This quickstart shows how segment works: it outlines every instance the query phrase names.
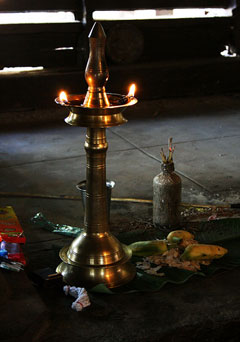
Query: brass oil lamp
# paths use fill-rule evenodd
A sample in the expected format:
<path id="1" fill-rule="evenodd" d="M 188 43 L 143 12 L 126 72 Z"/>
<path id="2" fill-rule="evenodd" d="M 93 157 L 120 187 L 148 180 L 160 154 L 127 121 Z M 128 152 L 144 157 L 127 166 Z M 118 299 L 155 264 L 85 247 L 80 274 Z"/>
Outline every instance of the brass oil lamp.
<path id="1" fill-rule="evenodd" d="M 68 108 L 70 112 L 65 121 L 70 125 L 87 127 L 85 146 L 87 160 L 86 167 L 86 206 L 84 220 L 84 230 L 78 237 L 73 240 L 72 244 L 61 249 L 60 253 L 61 263 L 57 268 L 57 272 L 61 273 L 65 282 L 72 285 L 83 286 L 89 288 L 101 283 L 110 288 L 121 286 L 134 278 L 136 272 L 134 266 L 130 263 L 131 253 L 128 247 L 122 244 L 110 233 L 109 226 L 107 208 L 106 165 L 106 154 L 108 146 L 106 138 L 106 128 L 123 124 L 128 121 L 121 114 L 127 107 L 137 103 L 137 99 L 131 94 L 125 95 L 106 93 L 105 87 L 109 74 L 105 59 L 105 46 L 106 36 L 100 23 L 95 23 L 89 35 L 90 53 L 85 72 L 85 77 L 88 84 L 87 94 L 69 95 L 64 99 L 58 97 L 55 101 L 59 104 Z"/>

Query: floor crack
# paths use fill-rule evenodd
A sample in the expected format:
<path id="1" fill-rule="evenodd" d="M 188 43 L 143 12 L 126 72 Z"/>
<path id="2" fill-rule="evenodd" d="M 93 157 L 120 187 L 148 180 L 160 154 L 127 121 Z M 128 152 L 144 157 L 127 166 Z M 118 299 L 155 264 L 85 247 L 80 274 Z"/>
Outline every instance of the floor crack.
<path id="1" fill-rule="evenodd" d="M 144 148 L 138 147 L 137 145 L 126 138 L 121 136 L 121 135 L 116 132 L 113 133 L 115 134 L 123 139 L 129 143 L 133 146 L 139 151 L 150 158 L 161 163 L 161 159 L 160 159 L 145 151 Z M 187 179 L 196 185 L 201 188 L 205 191 L 210 194 L 212 194 L 212 192 L 203 185 L 198 182 L 190 177 L 184 174 L 183 172 L 176 170 L 176 173 L 180 174 L 183 177 Z M 160 146 L 159 144 L 158 146 Z"/>

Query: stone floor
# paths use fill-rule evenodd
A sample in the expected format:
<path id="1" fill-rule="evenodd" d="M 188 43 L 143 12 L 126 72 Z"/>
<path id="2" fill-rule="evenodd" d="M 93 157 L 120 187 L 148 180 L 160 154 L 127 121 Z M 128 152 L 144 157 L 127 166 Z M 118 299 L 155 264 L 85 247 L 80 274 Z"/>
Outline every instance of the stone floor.
<path id="1" fill-rule="evenodd" d="M 1 296 L 1 341 L 57 341 L 146 342 L 169 341 L 236 341 L 240 331 L 240 270 L 235 270 L 215 275 L 209 279 L 196 279 L 180 286 L 168 285 L 157 293 L 118 295 L 92 295 L 92 307 L 79 314 L 72 311 L 70 307 L 72 299 L 65 297 L 61 292 L 34 288 L 25 273 L 17 274 L 0 273 L 0 288 L 7 296 Z M 107 160 L 107 178 L 116 182 L 112 197 L 152 199 L 152 179 L 160 170 L 160 150 L 162 146 L 166 151 L 168 138 L 172 137 L 176 146 L 174 155 L 175 167 L 182 179 L 183 185 L 182 201 L 194 203 L 240 203 L 240 184 L 239 180 L 240 158 L 239 140 L 240 136 L 240 95 L 229 96 L 181 99 L 161 100 L 140 103 L 125 114 L 130 121 L 122 126 L 108 129 L 107 133 L 109 145 Z M 24 229 L 27 239 L 25 251 L 30 269 L 37 269 L 49 266 L 54 268 L 58 261 L 54 250 L 68 243 L 71 239 L 58 236 L 40 229 L 33 228 L 29 220 L 35 213 L 42 211 L 52 222 L 81 226 L 83 221 L 83 211 L 80 201 L 61 199 L 62 195 L 79 197 L 76 187 L 77 182 L 85 179 L 85 154 L 84 149 L 85 129 L 66 125 L 63 121 L 64 113 L 56 108 L 56 113 L 49 113 L 52 122 L 47 121 L 48 112 L 30 113 L 28 117 L 14 113 L 5 114 L 1 131 L 0 143 L 1 161 L 0 206 L 12 205 Z M 136 221 L 147 222 L 151 221 L 151 204 L 113 203 L 111 217 L 113 225 Z M 17 122 L 17 125 L 8 126 L 9 122 Z M 55 200 L 50 196 L 60 196 Z M 47 198 L 38 198 L 37 194 Z"/>

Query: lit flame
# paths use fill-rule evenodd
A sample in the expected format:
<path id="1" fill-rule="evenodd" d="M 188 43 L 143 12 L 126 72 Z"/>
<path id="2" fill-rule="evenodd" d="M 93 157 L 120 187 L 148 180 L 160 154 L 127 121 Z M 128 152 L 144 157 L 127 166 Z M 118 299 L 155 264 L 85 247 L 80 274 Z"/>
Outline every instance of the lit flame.
<path id="1" fill-rule="evenodd" d="M 68 102 L 68 100 L 66 92 L 62 91 L 59 95 L 59 98 L 62 103 Z"/>
<path id="2" fill-rule="evenodd" d="M 130 97 L 134 97 L 134 96 L 136 89 L 136 85 L 134 84 L 132 84 L 129 89 L 129 92 L 127 96 Z"/>

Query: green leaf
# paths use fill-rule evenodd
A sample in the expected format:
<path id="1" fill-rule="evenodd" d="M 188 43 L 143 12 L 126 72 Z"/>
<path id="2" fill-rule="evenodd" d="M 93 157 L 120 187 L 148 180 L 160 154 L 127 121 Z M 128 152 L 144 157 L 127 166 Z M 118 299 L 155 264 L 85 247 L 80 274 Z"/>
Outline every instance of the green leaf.
<path id="1" fill-rule="evenodd" d="M 99 284 L 97 285 L 91 289 L 90 290 L 91 292 L 104 293 L 109 294 L 113 294 L 113 292 L 107 287 L 103 284 Z"/>
<path id="2" fill-rule="evenodd" d="M 135 278 L 131 282 L 126 285 L 116 289 L 109 289 L 103 284 L 99 285 L 92 289 L 93 291 L 97 292 L 113 294 L 116 293 L 126 293 L 140 291 L 144 292 L 151 291 L 159 291 L 166 283 L 182 284 L 189 280 L 193 276 L 209 276 L 217 271 L 221 269 L 229 270 L 240 265 L 240 219 L 224 219 L 201 223 L 200 227 L 200 231 L 195 234 L 195 238 L 201 243 L 214 244 L 220 245 L 228 249 L 228 253 L 222 258 L 214 261 L 208 266 L 201 266 L 201 272 L 195 272 L 179 269 L 178 268 L 164 267 L 160 270 L 165 274 L 163 277 L 153 276 L 142 271 L 138 271 Z M 118 235 L 121 242 L 129 244 L 134 242 L 159 238 L 163 238 L 163 234 L 160 232 L 154 235 L 146 231 L 138 231 Z M 133 257 L 131 262 L 135 263 L 142 258 L 137 257 Z"/>
<path id="3" fill-rule="evenodd" d="M 202 222 L 200 226 L 200 231 L 195 234 L 195 238 L 201 243 L 214 243 L 216 244 L 221 242 L 223 243 L 229 240 L 231 240 L 240 238 L 240 219 L 236 218 L 232 219 L 223 219 L 215 220 L 207 222 Z"/>

